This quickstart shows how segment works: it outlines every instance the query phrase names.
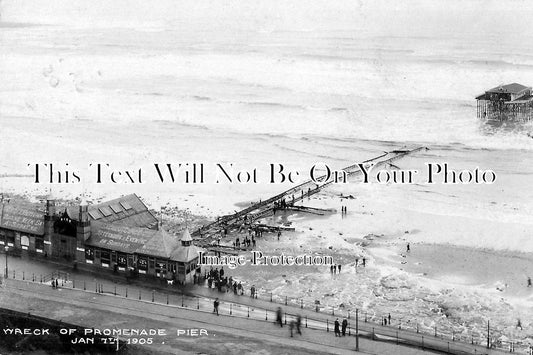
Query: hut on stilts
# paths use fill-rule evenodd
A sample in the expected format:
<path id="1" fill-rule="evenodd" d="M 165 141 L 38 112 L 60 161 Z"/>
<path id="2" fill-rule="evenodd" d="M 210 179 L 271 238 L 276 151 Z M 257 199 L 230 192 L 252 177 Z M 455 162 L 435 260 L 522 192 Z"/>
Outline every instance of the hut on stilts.
<path id="1" fill-rule="evenodd" d="M 477 102 L 477 117 L 481 119 L 498 120 L 502 121 L 507 120 L 528 121 L 533 119 L 533 103 L 532 88 L 516 83 L 506 85 L 502 85 L 487 91 L 476 98 Z"/>

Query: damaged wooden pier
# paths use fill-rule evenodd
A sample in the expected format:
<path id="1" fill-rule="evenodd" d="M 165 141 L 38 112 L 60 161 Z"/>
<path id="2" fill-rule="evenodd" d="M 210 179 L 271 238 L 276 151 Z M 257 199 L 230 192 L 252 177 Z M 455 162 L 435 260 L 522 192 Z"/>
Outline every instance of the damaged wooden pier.
<path id="1" fill-rule="evenodd" d="M 199 245 L 214 250 L 213 244 L 223 230 L 228 229 L 240 228 L 246 224 L 253 224 L 259 219 L 273 215 L 279 209 L 304 211 L 315 214 L 323 215 L 327 213 L 333 213 L 336 211 L 294 205 L 296 203 L 317 193 L 328 186 L 333 183 L 333 180 L 325 181 L 326 177 L 325 175 L 318 178 L 316 182 L 310 180 L 291 188 L 268 199 L 252 204 L 252 205 L 233 214 L 220 217 L 215 221 L 200 228 L 193 233 L 193 237 Z M 392 165 L 393 162 L 411 154 L 427 148 L 423 147 L 418 147 L 410 150 L 394 150 L 368 160 L 348 166 L 342 169 L 346 173 L 348 177 L 354 178 L 362 176 L 363 173 L 360 168 L 359 163 L 367 167 L 374 163 L 374 168 L 386 165 Z M 229 247 L 217 246 L 215 251 L 224 252 L 227 248 L 227 253 L 234 250 Z M 274 227 L 264 225 L 265 230 Z M 280 201 L 284 205 L 280 208 Z"/>

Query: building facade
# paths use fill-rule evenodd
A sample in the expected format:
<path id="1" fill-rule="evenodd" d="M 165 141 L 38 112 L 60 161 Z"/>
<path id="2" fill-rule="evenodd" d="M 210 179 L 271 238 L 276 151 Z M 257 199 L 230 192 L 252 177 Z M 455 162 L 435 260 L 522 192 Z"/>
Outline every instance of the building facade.
<path id="1" fill-rule="evenodd" d="M 89 206 L 83 202 L 78 206 L 73 206 L 57 212 L 54 199 L 48 199 L 45 205 L 25 203 L 2 203 L 0 213 L 0 247 L 8 248 L 10 252 L 28 256 L 58 259 L 86 265 L 92 268 L 110 270 L 130 276 L 137 275 L 145 275 L 185 283 L 192 280 L 194 273 L 201 273 L 198 262 L 200 248 L 195 246 L 186 227 L 180 238 L 163 230 L 155 217 L 134 193 L 111 201 Z"/>

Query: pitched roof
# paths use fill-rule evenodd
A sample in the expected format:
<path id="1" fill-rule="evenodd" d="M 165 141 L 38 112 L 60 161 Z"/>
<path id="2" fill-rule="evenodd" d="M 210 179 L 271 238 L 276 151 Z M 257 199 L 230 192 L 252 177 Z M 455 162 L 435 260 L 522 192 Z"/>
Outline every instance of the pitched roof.
<path id="1" fill-rule="evenodd" d="M 170 260 L 186 263 L 191 261 L 199 257 L 199 253 L 200 251 L 204 251 L 205 250 L 201 248 L 194 245 L 189 245 L 191 246 L 179 246 L 174 250 L 170 256 Z"/>
<path id="2" fill-rule="evenodd" d="M 16 202 L 9 203 L 4 203 L 0 205 L 0 227 L 26 233 L 38 235 L 44 235 L 44 207 L 39 204 Z"/>
<path id="3" fill-rule="evenodd" d="M 157 220 L 153 214 L 149 211 L 147 207 L 136 194 L 131 194 L 101 203 L 88 206 L 89 218 L 94 221 L 110 223 L 133 227 L 143 227 L 152 228 L 157 225 Z M 69 217 L 74 220 L 78 220 L 79 215 L 78 210 L 79 206 L 70 206 L 67 210 Z"/>
<path id="4" fill-rule="evenodd" d="M 91 246 L 132 254 L 145 245 L 153 236 L 155 231 L 143 228 L 131 228 L 107 223 L 95 222 L 91 222 L 91 235 L 85 244 Z"/>
<path id="5" fill-rule="evenodd" d="M 188 262 L 193 260 L 198 256 L 198 252 L 204 250 L 193 245 L 186 247 L 179 245 L 178 239 L 162 229 L 154 230 L 143 228 L 129 227 L 112 224 L 97 222 L 91 222 L 91 237 L 86 241 L 86 245 L 101 248 L 132 254 L 136 253 L 166 259 L 183 262 Z"/>
<path id="6" fill-rule="evenodd" d="M 510 84 L 499 86 L 489 90 L 487 90 L 487 92 L 492 93 L 509 93 L 514 94 L 519 93 L 524 90 L 529 88 L 525 86 L 517 83 L 513 83 L 511 84 Z"/>
<path id="7" fill-rule="evenodd" d="M 137 253 L 160 257 L 165 258 L 169 258 L 172 252 L 178 245 L 178 241 L 176 237 L 172 235 L 160 228 L 159 228 L 149 241 L 136 251 Z"/>

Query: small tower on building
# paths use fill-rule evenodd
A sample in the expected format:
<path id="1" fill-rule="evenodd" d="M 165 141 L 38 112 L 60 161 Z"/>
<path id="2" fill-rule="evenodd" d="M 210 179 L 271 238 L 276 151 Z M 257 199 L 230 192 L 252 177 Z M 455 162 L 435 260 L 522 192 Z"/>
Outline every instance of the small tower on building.
<path id="1" fill-rule="evenodd" d="M 204 250 L 198 247 L 193 244 L 193 240 L 187 227 L 185 228 L 180 241 L 181 245 L 176 248 L 171 255 L 170 259 L 177 262 L 177 270 L 176 277 L 179 282 L 183 283 L 192 282 L 194 273 L 198 270 L 199 251 L 200 252 Z"/>

